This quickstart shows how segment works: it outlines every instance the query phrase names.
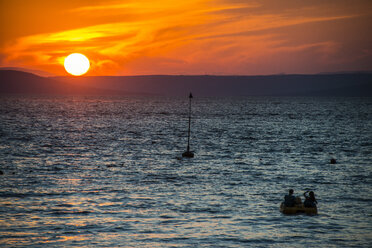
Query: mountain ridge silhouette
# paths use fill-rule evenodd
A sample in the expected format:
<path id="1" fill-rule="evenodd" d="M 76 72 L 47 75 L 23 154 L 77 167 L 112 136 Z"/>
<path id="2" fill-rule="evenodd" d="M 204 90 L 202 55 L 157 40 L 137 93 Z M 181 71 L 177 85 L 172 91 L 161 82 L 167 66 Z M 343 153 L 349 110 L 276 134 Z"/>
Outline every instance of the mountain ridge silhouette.
<path id="1" fill-rule="evenodd" d="M 182 96 L 191 92 L 199 96 L 316 96 L 337 96 L 372 97 L 372 73 L 318 74 L 309 75 L 297 74 L 290 74 L 251 76 L 242 76 L 186 75 L 156 75 L 134 76 L 94 76 L 72 77 L 42 77 L 26 72 L 10 70 L 0 70 L 0 94 L 16 94 L 75 95 L 143 95 Z"/>

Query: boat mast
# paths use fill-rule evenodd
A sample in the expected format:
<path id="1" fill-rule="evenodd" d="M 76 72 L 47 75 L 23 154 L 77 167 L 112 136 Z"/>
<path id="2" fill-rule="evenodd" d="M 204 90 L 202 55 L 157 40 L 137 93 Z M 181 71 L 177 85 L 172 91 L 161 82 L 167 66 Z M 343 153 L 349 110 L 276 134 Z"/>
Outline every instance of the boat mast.
<path id="1" fill-rule="evenodd" d="M 189 147 L 190 142 L 191 126 L 191 100 L 193 97 L 191 93 L 190 92 L 189 99 L 189 116 L 188 131 L 188 139 L 187 150 L 189 153 L 190 149 L 190 145 Z"/>
<path id="2" fill-rule="evenodd" d="M 188 136 L 187 147 L 187 151 L 182 154 L 183 157 L 187 157 L 191 158 L 194 157 L 194 153 L 190 151 L 190 142 L 191 126 L 191 100 L 193 97 L 191 92 L 190 91 L 189 100 L 189 115 L 188 132 Z"/>

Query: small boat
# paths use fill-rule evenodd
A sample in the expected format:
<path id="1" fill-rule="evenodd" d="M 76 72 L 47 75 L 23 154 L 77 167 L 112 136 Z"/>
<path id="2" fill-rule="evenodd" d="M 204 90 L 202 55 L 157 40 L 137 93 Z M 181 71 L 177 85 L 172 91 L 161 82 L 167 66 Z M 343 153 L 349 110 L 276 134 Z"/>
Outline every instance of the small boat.
<path id="1" fill-rule="evenodd" d="M 304 205 L 302 203 L 297 205 L 293 207 L 289 207 L 285 206 L 284 202 L 282 202 L 280 206 L 280 212 L 284 214 L 297 214 L 302 213 L 314 215 L 317 214 L 317 207 L 304 207 Z"/>

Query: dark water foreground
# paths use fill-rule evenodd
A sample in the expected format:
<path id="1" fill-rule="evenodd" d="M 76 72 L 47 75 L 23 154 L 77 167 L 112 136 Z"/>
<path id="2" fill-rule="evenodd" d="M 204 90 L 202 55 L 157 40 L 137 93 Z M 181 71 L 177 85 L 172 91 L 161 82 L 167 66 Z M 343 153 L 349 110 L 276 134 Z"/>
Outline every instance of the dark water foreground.
<path id="1" fill-rule="evenodd" d="M 369 247 L 372 239 L 372 98 L 363 98 L 194 98 L 191 147 L 195 152 L 195 159 L 180 159 L 181 153 L 185 151 L 187 130 L 187 98 L 16 98 L 0 99 L 0 168 L 4 173 L 0 178 L 0 247 L 46 246 L 51 247 L 273 247 Z M 279 213 L 279 205 L 288 188 L 293 188 L 298 195 L 309 189 L 314 190 L 319 202 L 319 216 L 298 215 L 286 216 Z M 331 158 L 338 159 L 336 164 L 329 164 Z"/>

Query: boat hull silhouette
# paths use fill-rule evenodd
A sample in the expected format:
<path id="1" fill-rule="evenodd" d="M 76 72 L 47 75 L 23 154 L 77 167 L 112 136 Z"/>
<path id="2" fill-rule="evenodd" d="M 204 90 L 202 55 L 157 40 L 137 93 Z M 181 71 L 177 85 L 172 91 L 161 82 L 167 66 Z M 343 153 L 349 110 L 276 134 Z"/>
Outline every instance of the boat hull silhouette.
<path id="1" fill-rule="evenodd" d="M 282 202 L 280 206 L 280 211 L 281 213 L 290 215 L 291 214 L 298 214 L 302 213 L 309 214 L 317 214 L 317 207 L 313 208 L 314 207 L 304 207 L 304 205 L 303 204 L 297 205 L 293 207 L 288 207 Z"/>

